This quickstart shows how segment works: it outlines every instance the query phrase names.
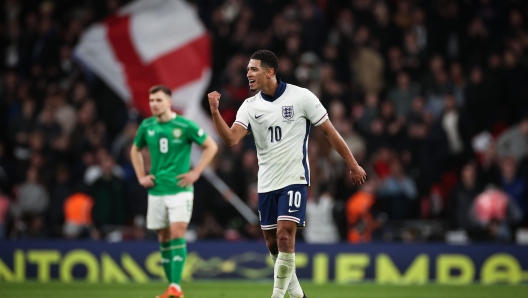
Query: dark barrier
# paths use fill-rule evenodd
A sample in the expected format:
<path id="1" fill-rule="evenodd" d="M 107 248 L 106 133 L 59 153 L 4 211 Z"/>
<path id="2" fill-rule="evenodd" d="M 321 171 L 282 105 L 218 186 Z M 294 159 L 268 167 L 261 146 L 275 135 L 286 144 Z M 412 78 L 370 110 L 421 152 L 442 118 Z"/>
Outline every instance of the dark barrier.
<path id="1" fill-rule="evenodd" d="M 324 283 L 329 281 L 344 282 L 360 282 L 366 280 L 373 280 L 380 283 L 424 283 L 434 280 L 440 283 L 467 284 L 479 281 L 486 283 L 519 283 L 528 280 L 528 247 L 516 246 L 486 245 L 453 246 L 437 244 L 424 244 L 406 245 L 402 244 L 336 245 L 316 245 L 298 244 L 296 256 L 298 278 L 310 279 L 317 283 Z M 58 280 L 66 282 L 79 279 L 94 282 L 120 282 L 125 281 L 146 282 L 150 280 L 163 278 L 163 269 L 159 263 L 160 259 L 157 242 L 125 242 L 119 243 L 51 241 L 53 242 L 0 242 L 0 281 L 22 281 L 28 279 L 36 279 L 41 281 Z M 205 278 L 233 278 L 256 279 L 271 278 L 273 269 L 264 243 L 224 242 L 200 242 L 189 244 L 189 255 L 186 265 L 184 276 L 186 280 Z"/>

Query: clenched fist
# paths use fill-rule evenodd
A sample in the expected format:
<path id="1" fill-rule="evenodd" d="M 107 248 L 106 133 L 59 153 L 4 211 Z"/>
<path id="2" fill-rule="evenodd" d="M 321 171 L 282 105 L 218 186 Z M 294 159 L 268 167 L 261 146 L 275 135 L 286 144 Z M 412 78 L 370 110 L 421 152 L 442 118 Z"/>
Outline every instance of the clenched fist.
<path id="1" fill-rule="evenodd" d="M 221 94 L 216 91 L 214 91 L 208 94 L 208 98 L 210 106 L 211 112 L 217 111 L 219 107 L 219 102 L 221 95 Z"/>

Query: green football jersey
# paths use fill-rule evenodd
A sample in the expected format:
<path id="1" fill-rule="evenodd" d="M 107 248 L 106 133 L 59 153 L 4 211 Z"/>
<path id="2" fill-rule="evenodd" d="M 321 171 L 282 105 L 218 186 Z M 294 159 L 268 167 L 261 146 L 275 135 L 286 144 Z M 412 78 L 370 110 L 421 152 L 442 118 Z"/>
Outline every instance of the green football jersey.
<path id="1" fill-rule="evenodd" d="M 155 175 L 154 186 L 148 190 L 149 194 L 156 195 L 168 195 L 182 192 L 193 191 L 193 186 L 184 188 L 177 185 L 178 181 L 177 176 L 186 173 L 190 170 L 191 148 L 193 142 L 202 145 L 207 136 L 203 130 L 194 122 L 178 114 L 176 117 L 167 122 L 159 122 L 155 117 L 151 117 L 144 120 L 139 127 L 134 143 L 138 148 L 142 148 L 146 145 L 150 153 L 151 161 L 150 174 Z"/>

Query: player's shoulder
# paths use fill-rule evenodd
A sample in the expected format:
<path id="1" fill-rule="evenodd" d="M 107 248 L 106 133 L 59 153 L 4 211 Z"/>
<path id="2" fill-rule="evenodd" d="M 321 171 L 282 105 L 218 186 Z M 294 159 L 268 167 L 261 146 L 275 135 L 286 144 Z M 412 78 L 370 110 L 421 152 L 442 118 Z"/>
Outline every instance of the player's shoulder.
<path id="1" fill-rule="evenodd" d="M 171 123 L 175 126 L 182 128 L 195 127 L 199 127 L 199 126 L 196 122 L 191 119 L 179 114 L 175 118 L 171 120 Z"/>
<path id="2" fill-rule="evenodd" d="M 303 90 L 301 91 L 307 90 L 308 90 L 308 89 L 292 84 L 287 83 L 287 85 L 286 83 L 287 87 L 286 90 L 290 89 L 290 90 L 294 91 L 298 91 Z"/>
<path id="3" fill-rule="evenodd" d="M 257 96 L 260 96 L 260 92 L 252 96 L 247 98 L 244 102 L 244 103 L 249 104 L 255 103 L 257 100 Z"/>
<path id="4" fill-rule="evenodd" d="M 286 84 L 286 90 L 288 90 L 288 89 L 292 91 L 305 92 L 309 92 L 311 91 L 303 87 L 291 84 Z"/>
<path id="5" fill-rule="evenodd" d="M 158 123 L 156 118 L 153 116 L 151 117 L 145 118 L 141 123 L 140 125 L 144 127 L 153 126 L 151 125 L 156 125 Z"/>
<path id="6" fill-rule="evenodd" d="M 291 94 L 299 95 L 303 96 L 306 94 L 312 93 L 311 92 L 309 89 L 295 85 L 291 84 L 287 84 L 287 86 L 286 91 L 287 91 Z"/>

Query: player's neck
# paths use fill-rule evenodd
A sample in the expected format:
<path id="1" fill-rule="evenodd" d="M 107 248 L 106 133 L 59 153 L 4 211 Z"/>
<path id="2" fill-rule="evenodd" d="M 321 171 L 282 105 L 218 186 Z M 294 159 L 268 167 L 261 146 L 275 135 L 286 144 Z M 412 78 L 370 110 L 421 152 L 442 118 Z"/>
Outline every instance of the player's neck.
<path id="1" fill-rule="evenodd" d="M 158 116 L 156 116 L 156 118 L 158 121 L 159 122 L 167 122 L 175 118 L 176 117 L 176 113 L 172 112 L 173 111 L 169 111 L 167 112 L 162 114 Z"/>
<path id="2" fill-rule="evenodd" d="M 278 82 L 276 78 L 275 77 L 271 79 L 268 85 L 263 88 L 262 88 L 261 92 L 266 95 L 273 98 L 278 87 Z"/>

